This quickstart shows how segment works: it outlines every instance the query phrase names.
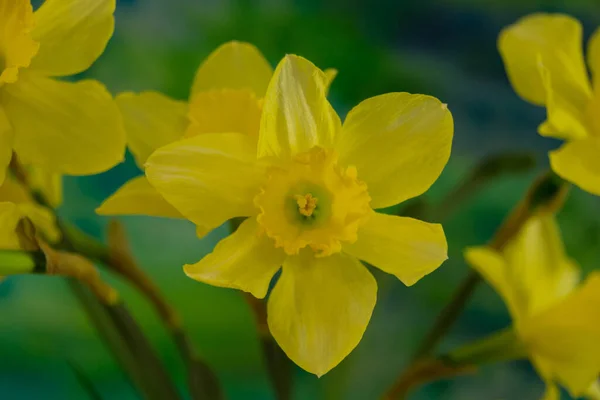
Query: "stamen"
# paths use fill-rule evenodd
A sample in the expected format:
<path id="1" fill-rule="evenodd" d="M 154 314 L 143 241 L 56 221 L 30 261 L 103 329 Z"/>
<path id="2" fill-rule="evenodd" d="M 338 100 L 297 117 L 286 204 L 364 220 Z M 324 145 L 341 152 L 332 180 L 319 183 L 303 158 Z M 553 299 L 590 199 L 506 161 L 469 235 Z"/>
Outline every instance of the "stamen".
<path id="1" fill-rule="evenodd" d="M 304 195 L 295 195 L 294 197 L 297 202 L 299 211 L 301 214 L 307 217 L 311 217 L 313 213 L 317 206 L 318 199 L 312 196 L 313 195 L 309 193 Z"/>

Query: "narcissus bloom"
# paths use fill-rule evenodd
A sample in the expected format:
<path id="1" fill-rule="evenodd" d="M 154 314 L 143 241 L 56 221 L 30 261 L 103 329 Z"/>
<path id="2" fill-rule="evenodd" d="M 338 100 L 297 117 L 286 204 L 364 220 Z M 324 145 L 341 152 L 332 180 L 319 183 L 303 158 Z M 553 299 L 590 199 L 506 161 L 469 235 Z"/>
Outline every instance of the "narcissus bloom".
<path id="1" fill-rule="evenodd" d="M 321 376 L 339 363 L 359 343 L 371 316 L 376 300 L 377 284 L 360 259 L 396 276 L 407 285 L 411 285 L 438 267 L 447 257 L 447 246 L 442 226 L 412 219 L 377 213 L 373 209 L 388 207 L 423 193 L 437 179 L 449 157 L 453 132 L 452 116 L 445 105 L 430 96 L 392 93 L 365 100 L 350 112 L 343 125 L 326 98 L 328 79 L 326 74 L 307 60 L 297 56 L 286 56 L 277 67 L 266 91 L 258 139 L 242 133 L 207 133 L 182 140 L 157 150 L 146 162 L 146 174 L 151 184 L 184 216 L 199 225 L 215 227 L 234 217 L 248 217 L 234 233 L 220 242 L 212 252 L 196 264 L 184 266 L 186 274 L 196 280 L 218 286 L 241 289 L 261 299 L 266 295 L 272 278 L 282 266 L 282 272 L 268 300 L 268 323 L 273 336 L 290 358 L 307 371 Z"/>
<path id="2" fill-rule="evenodd" d="M 139 167 L 143 170 L 147 158 L 158 148 L 183 138 L 205 133 L 228 133 L 235 132 L 247 135 L 255 141 L 257 140 L 264 96 L 274 70 L 256 47 L 248 43 L 233 41 L 222 45 L 210 54 L 197 70 L 191 90 L 189 102 L 177 101 L 157 92 L 123 93 L 117 97 L 117 103 L 123 116 L 129 147 Z M 97 209 L 98 213 L 104 215 L 143 215 L 174 218 L 183 218 L 181 214 L 167 202 L 149 183 L 145 176 L 140 176 L 127 182 Z M 328 80 L 330 81 L 335 77 L 336 70 L 327 70 Z M 209 231 L 206 227 L 198 226 L 198 232 L 201 236 Z"/>
<path id="3" fill-rule="evenodd" d="M 29 218 L 46 241 L 52 243 L 58 241 L 60 237 L 60 232 L 57 227 L 54 215 L 51 211 L 37 204 L 26 189 L 9 176 L 0 187 L 0 250 L 12 250 L 20 248 L 19 240 L 16 230 L 19 221 L 24 218 Z"/>
<path id="4" fill-rule="evenodd" d="M 6 168 L 15 150 L 22 164 L 35 164 L 51 174 L 87 175 L 101 172 L 110 168 L 123 159 L 125 148 L 125 137 L 118 110 L 111 96 L 101 83 L 89 80 L 74 83 L 53 79 L 83 72 L 100 56 L 113 32 L 115 0 L 46 0 L 34 14 L 29 0 L 0 0 L 0 130 L 0 184 L 4 180 Z"/>
<path id="5" fill-rule="evenodd" d="M 553 170 L 559 175 L 593 194 L 600 195 L 600 28 L 589 41 L 587 57 L 593 80 L 593 86 L 587 73 L 582 47 L 582 28 L 580 23 L 570 16 L 558 14 L 536 14 L 526 17 L 503 30 L 499 38 L 498 46 L 506 67 L 509 78 L 516 92 L 524 99 L 534 104 L 547 107 L 547 120 L 539 126 L 538 130 L 541 135 L 563 139 L 567 142 L 558 150 L 550 152 L 550 160 Z"/>
<path id="6" fill-rule="evenodd" d="M 515 331 L 529 353 L 529 357 L 548 386 L 545 399 L 560 399 L 555 383 L 563 384 L 575 398 L 597 390 L 595 384 L 600 372 L 600 345 L 598 341 L 600 334 L 600 273 L 593 272 L 583 283 L 579 284 L 580 271 L 576 263 L 565 254 L 560 234 L 553 217 L 547 215 L 533 218 L 526 224 L 518 236 L 500 253 L 485 247 L 468 248 L 465 254 L 467 260 L 498 292 L 506 303 L 514 322 Z"/>

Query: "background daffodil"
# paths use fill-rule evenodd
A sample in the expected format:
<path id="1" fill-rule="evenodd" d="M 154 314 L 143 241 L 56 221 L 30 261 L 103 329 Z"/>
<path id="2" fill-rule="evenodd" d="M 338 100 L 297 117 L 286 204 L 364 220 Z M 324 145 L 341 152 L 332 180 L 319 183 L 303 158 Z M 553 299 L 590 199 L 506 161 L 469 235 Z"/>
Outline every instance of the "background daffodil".
<path id="1" fill-rule="evenodd" d="M 56 225 L 55 217 L 51 211 L 44 207 L 38 205 L 25 188 L 10 176 L 8 176 L 0 187 L 0 250 L 9 250 L 20 249 L 19 239 L 16 230 L 18 224 L 21 219 L 26 218 L 30 219 L 37 229 L 44 237 L 44 239 L 51 243 L 58 241 L 60 238 L 60 233 Z"/>
<path id="2" fill-rule="evenodd" d="M 265 58 L 254 45 L 233 41 L 224 44 L 211 53 L 198 69 L 191 89 L 189 102 L 177 101 L 157 92 L 129 93 L 120 94 L 116 100 L 123 117 L 127 136 L 128 144 L 138 166 L 143 169 L 147 159 L 156 149 L 187 136 L 192 136 L 202 133 L 238 132 L 257 137 L 262 106 L 262 100 L 273 71 Z M 127 182 L 102 204 L 96 211 L 103 215 L 145 215 L 162 217 L 183 218 L 149 183 L 145 176 L 140 176 Z M 199 234 L 207 233 L 205 229 L 198 227 Z"/>
<path id="3" fill-rule="evenodd" d="M 248 43 L 232 41 L 222 45 L 211 53 L 197 70 L 191 90 L 189 102 L 177 101 L 157 92 L 123 93 L 117 97 L 117 103 L 123 116 L 129 145 L 137 164 L 143 171 L 146 160 L 156 149 L 180 139 L 206 133 L 223 133 L 236 132 L 245 134 L 257 141 L 264 95 L 274 70 L 256 47 Z M 103 215 L 144 215 L 175 218 L 183 218 L 149 183 L 145 176 L 140 176 L 127 182 L 102 204 L 96 211 Z M 327 71 L 329 83 L 335 76 L 336 71 L 331 69 Z M 200 225 L 197 232 L 202 236 L 208 230 Z"/>
<path id="4" fill-rule="evenodd" d="M 187 218 L 200 225 L 215 227 L 234 217 L 248 217 L 233 234 L 219 243 L 212 253 L 196 264 L 185 266 L 185 271 L 191 278 L 217 286 L 241 289 L 261 298 L 266 295 L 272 278 L 282 266 L 282 272 L 268 300 L 268 324 L 273 336 L 290 358 L 307 371 L 321 376 L 338 364 L 359 342 L 367 326 L 376 301 L 377 284 L 360 259 L 396 276 L 409 286 L 438 267 L 447 257 L 447 244 L 441 226 L 412 219 L 377 213 L 373 209 L 384 208 L 421 194 L 437 179 L 449 157 L 453 132 L 452 117 L 446 106 L 430 96 L 392 93 L 365 100 L 350 112 L 343 125 L 326 98 L 329 77 L 307 60 L 297 56 L 286 56 L 277 67 L 266 91 L 258 140 L 241 133 L 207 133 L 182 140 L 157 150 L 146 162 L 146 174 L 151 184 Z"/>
<path id="5" fill-rule="evenodd" d="M 531 360 L 548 386 L 545 399 L 559 399 L 559 394 L 554 382 L 565 386 L 574 397 L 581 396 L 596 390 L 596 380 L 600 372 L 600 347 L 597 342 L 600 335 L 600 274 L 594 272 L 583 283 L 579 284 L 580 269 L 565 253 L 559 231 L 553 216 L 543 215 L 530 219 L 517 237 L 500 253 L 486 247 L 477 247 L 466 249 L 465 258 L 495 289 L 505 301 L 513 319 L 516 333 L 525 346 Z"/>
<path id="6" fill-rule="evenodd" d="M 583 189 L 600 196 L 600 111 L 600 29 L 590 38 L 588 49 L 588 62 L 593 80 L 593 86 L 587 73 L 582 47 L 582 28 L 580 22 L 570 16 L 559 14 L 533 14 L 504 29 L 498 40 L 498 46 L 511 82 L 516 92 L 524 99 L 534 104 L 547 107 L 547 120 L 537 129 L 541 135 L 563 139 L 567 142 L 558 150 L 550 152 L 550 160 L 553 170 L 562 177 L 574 183 Z"/>
<path id="7" fill-rule="evenodd" d="M 102 84 L 96 81 L 65 82 L 54 78 L 77 74 L 87 69 L 102 53 L 113 32 L 115 0 L 47 0 L 34 13 L 29 0 L 0 0 L 0 113 L 0 183 L 3 179 L 14 150 L 23 164 L 35 164 L 51 174 L 87 175 L 106 171 L 124 158 L 125 138 L 118 110 L 111 96 Z"/>

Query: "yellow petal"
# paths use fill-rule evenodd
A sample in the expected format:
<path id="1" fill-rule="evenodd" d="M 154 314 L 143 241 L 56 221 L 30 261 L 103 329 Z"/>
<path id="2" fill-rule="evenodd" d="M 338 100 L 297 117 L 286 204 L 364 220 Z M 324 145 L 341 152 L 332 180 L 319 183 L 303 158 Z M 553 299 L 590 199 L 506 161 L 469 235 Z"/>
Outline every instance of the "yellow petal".
<path id="1" fill-rule="evenodd" d="M 522 303 L 517 291 L 507 278 L 507 272 L 509 268 L 502 254 L 499 253 L 485 246 L 479 247 L 472 247 L 465 249 L 464 256 L 468 264 L 478 272 L 498 293 L 502 297 L 514 319 L 518 319 L 523 315 L 525 306 Z"/>
<path id="2" fill-rule="evenodd" d="M 539 216 L 528 221 L 513 241 L 508 244 L 502 254 L 487 247 L 478 247 L 466 249 L 465 256 L 466 261 L 485 278 L 503 298 L 513 318 L 517 324 L 524 319 L 543 311 L 560 301 L 572 291 L 579 281 L 579 267 L 565 255 L 560 233 L 552 216 Z"/>
<path id="3" fill-rule="evenodd" d="M 118 110 L 110 95 L 101 83 L 94 81 L 83 81 L 75 83 L 61 82 L 48 78 L 29 76 L 22 76 L 17 83 L 7 86 L 2 93 L 2 102 L 15 134 L 15 150 L 23 163 L 37 165 L 48 170 L 71 175 L 85 175 L 103 172 L 123 160 L 125 148 L 125 136 Z"/>
<path id="4" fill-rule="evenodd" d="M 260 232 L 255 218 L 248 218 L 240 226 L 236 232 L 219 242 L 213 251 L 196 264 L 184 266 L 184 272 L 191 278 L 215 286 L 239 289 L 250 293 L 259 299 L 266 296 L 271 279 L 281 266 L 285 258 L 285 253 L 280 249 L 275 248 L 272 241 L 267 236 Z"/>
<path id="5" fill-rule="evenodd" d="M 62 203 L 63 195 L 62 175 L 48 171 L 37 166 L 27 166 L 27 171 L 29 184 L 32 189 L 41 193 L 49 202 L 52 207 L 57 208 Z"/>
<path id="6" fill-rule="evenodd" d="M 331 85 L 338 74 L 338 70 L 333 68 L 329 68 L 323 71 L 326 77 L 326 84 L 327 88 L 326 92 L 328 92 Z"/>
<path id="7" fill-rule="evenodd" d="M 600 139 L 594 138 L 578 140 L 565 143 L 560 149 L 550 152 L 550 163 L 554 172 L 563 178 L 575 184 L 584 190 L 596 195 L 600 195 L 600 158 L 597 157 L 600 152 Z"/>
<path id="8" fill-rule="evenodd" d="M 541 400 L 560 400 L 561 396 L 560 395 L 560 390 L 554 383 L 550 382 L 546 382 L 546 389 L 543 396 Z"/>
<path id="9" fill-rule="evenodd" d="M 13 144 L 14 138 L 13 133 L 6 115 L 2 107 L 0 105 L 0 186 L 3 183 L 6 176 L 6 170 L 9 165 L 12 158 L 13 148 Z"/>
<path id="10" fill-rule="evenodd" d="M 514 241 L 507 245 L 504 252 L 508 268 L 506 272 L 506 279 L 516 292 L 519 300 L 522 304 L 523 312 L 527 315 L 534 315 L 546 309 L 561 300 L 573 290 L 579 281 L 579 267 L 566 256 L 559 229 L 553 216 L 542 216 L 531 218 L 524 226 Z"/>
<path id="11" fill-rule="evenodd" d="M 49 243 L 57 243 L 61 237 L 61 233 L 56 224 L 56 219 L 54 214 L 51 210 L 34 203 L 22 203 L 17 205 L 18 208 L 23 217 L 29 218 L 36 228 L 38 233 Z"/>
<path id="12" fill-rule="evenodd" d="M 116 192 L 103 202 L 96 212 L 101 215 L 143 215 L 170 218 L 183 218 L 183 216 L 159 194 L 157 190 L 150 184 L 145 176 L 141 176 L 130 180 L 120 187 Z"/>
<path id="13" fill-rule="evenodd" d="M 34 24 L 33 12 L 30 0 L 4 0 L 0 6 L 0 25 L 2 28 L 0 31 L 0 87 L 5 83 L 12 83 L 17 80 L 20 68 L 29 66 L 32 58 L 38 50 L 39 45 L 31 37 L 30 32 Z"/>
<path id="14" fill-rule="evenodd" d="M 596 93 L 600 92 L 600 27 L 594 33 L 590 39 L 588 43 L 588 63 L 593 77 L 594 85 Z"/>
<path id="15" fill-rule="evenodd" d="M 591 126 L 588 122 L 586 112 L 591 99 L 589 96 L 580 96 L 577 91 L 562 89 L 556 85 L 557 80 L 552 76 L 543 61 L 540 59 L 540 72 L 546 92 L 546 97 L 547 119 L 538 129 L 540 135 L 571 140 L 584 138 L 590 134 Z"/>
<path id="16" fill-rule="evenodd" d="M 192 90 L 192 95 L 202 91 L 217 89 L 248 89 L 254 92 L 256 96 L 260 97 L 264 96 L 272 74 L 272 67 L 257 48 L 251 44 L 242 42 L 233 41 L 224 44 L 211 53 L 199 68 L 194 79 Z"/>
<path id="17" fill-rule="evenodd" d="M 20 249 L 19 239 L 15 231 L 18 223 L 22 217 L 22 215 L 15 204 L 11 202 L 0 202 L 0 250 L 11 250 Z"/>
<path id="18" fill-rule="evenodd" d="M 128 145 L 139 167 L 142 168 L 148 157 L 158 148 L 171 143 L 182 138 L 189 122 L 187 118 L 188 107 L 185 102 L 177 101 L 157 92 L 148 91 L 137 94 L 129 92 L 119 94 L 116 98 L 116 102 L 122 115 L 126 133 Z"/>
<path id="19" fill-rule="evenodd" d="M 358 240 L 354 243 L 344 245 L 343 250 L 348 253 L 381 269 L 386 272 L 394 275 L 408 286 L 412 285 L 424 276 L 438 268 L 447 258 L 447 244 L 442 227 L 438 224 L 431 224 L 414 219 L 377 213 L 373 213 L 367 222 L 358 229 Z"/>
<path id="20" fill-rule="evenodd" d="M 327 76 L 322 71 L 309 61 L 299 56 L 287 55 L 278 65 L 268 88 L 265 98 L 261 122 L 258 149 L 259 157 L 268 156 L 288 157 L 298 153 L 310 150 L 314 146 L 330 148 L 333 144 L 341 125 L 339 118 L 326 97 L 329 81 Z"/>
<path id="21" fill-rule="evenodd" d="M 113 15 L 116 5 L 116 0 L 46 0 L 35 13 L 35 27 L 32 33 L 33 38 L 41 43 L 39 52 L 32 62 L 31 68 L 52 76 L 64 76 L 71 75 L 87 70 L 103 52 L 114 31 L 114 19 Z"/>
<path id="22" fill-rule="evenodd" d="M 18 204 L 21 203 L 28 203 L 33 201 L 29 192 L 23 185 L 18 182 L 11 176 L 9 176 L 0 187 L 0 202 L 9 202 Z"/>
<path id="23" fill-rule="evenodd" d="M 337 146 L 341 165 L 356 165 L 359 178 L 367 183 L 373 209 L 394 205 L 423 193 L 435 182 L 446 164 L 450 155 L 453 133 L 453 118 L 447 107 L 438 100 L 429 96 L 404 93 L 389 93 L 365 100 L 351 110 L 346 119 Z"/>
<path id="24" fill-rule="evenodd" d="M 251 136 L 257 141 L 263 102 L 250 90 L 243 90 L 224 89 L 201 92 L 194 95 L 190 103 L 189 117 L 190 123 L 185 136 L 189 137 L 205 133 L 237 132 Z"/>
<path id="25" fill-rule="evenodd" d="M 246 135 L 231 133 L 221 133 L 217 134 L 205 134 L 182 140 L 159 149 L 146 162 L 146 175 L 151 183 L 165 199 L 187 218 L 198 225 L 212 229 L 233 217 L 254 215 L 256 211 L 253 202 L 264 175 L 263 169 L 256 164 L 255 142 Z"/>
<path id="26" fill-rule="evenodd" d="M 284 262 L 282 273 L 271 294 L 268 303 L 268 323 L 270 330 L 277 342 L 291 360 L 307 371 L 320 376 L 326 373 L 342 361 L 359 343 L 366 329 L 376 302 L 377 285 L 372 275 L 359 261 L 340 252 L 328 257 L 315 258 L 310 251 L 306 251 L 297 256 L 291 256 Z"/>
<path id="27" fill-rule="evenodd" d="M 600 373 L 600 343 L 598 339 L 600 335 L 600 274 L 594 271 L 581 287 L 556 305 L 522 323 L 520 328 L 520 332 L 524 341 L 528 346 L 533 355 L 540 360 L 555 380 L 566 386 L 574 397 L 582 395 L 596 379 Z"/>
<path id="28" fill-rule="evenodd" d="M 590 87 L 583 56 L 582 45 L 582 28 L 580 23 L 570 16 L 558 14 L 539 14 L 528 15 L 502 31 L 498 40 L 498 46 L 506 68 L 508 76 L 516 92 L 524 99 L 538 105 L 546 104 L 546 92 L 539 69 L 540 59 L 548 71 L 554 83 L 558 95 L 565 98 L 578 97 L 589 97 Z"/>

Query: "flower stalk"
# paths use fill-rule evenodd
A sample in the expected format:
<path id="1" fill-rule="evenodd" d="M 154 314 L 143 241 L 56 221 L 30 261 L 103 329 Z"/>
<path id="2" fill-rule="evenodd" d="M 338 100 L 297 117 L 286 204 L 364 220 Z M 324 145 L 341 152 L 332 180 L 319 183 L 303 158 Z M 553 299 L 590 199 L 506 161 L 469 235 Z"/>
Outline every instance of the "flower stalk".
<path id="1" fill-rule="evenodd" d="M 472 269 L 456 291 L 451 300 L 442 310 L 417 350 L 409 365 L 384 396 L 383 399 L 390 400 L 405 397 L 409 391 L 421 384 L 448 376 L 450 372 L 444 369 L 445 373 L 441 376 L 437 376 L 437 369 L 430 369 L 428 360 L 425 364 L 427 368 L 423 367 L 423 362 L 452 327 L 482 280 L 481 276 Z M 504 221 L 488 245 L 492 250 L 501 251 L 520 230 L 527 220 L 532 216 L 538 213 L 554 212 L 561 208 L 568 194 L 569 186 L 566 182 L 552 172 L 546 172 L 533 182 L 525 196 Z M 444 362 L 438 359 L 435 363 Z M 462 373 L 460 368 L 455 372 Z M 448 366 L 451 370 L 453 366 Z"/>

